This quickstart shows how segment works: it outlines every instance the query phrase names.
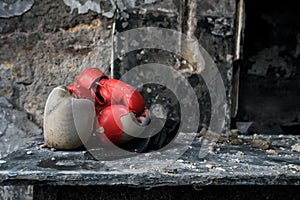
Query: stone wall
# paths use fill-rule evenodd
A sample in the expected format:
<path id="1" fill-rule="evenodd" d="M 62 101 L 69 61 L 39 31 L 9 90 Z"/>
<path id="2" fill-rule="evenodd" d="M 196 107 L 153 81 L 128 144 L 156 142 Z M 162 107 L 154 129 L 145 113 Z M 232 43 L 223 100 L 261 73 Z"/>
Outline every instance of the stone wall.
<path id="1" fill-rule="evenodd" d="M 22 15 L 5 18 L 0 19 L 1 40 L 0 69 L 1 76 L 0 85 L 1 85 L 0 96 L 4 96 L 19 109 L 24 111 L 30 114 L 38 125 L 42 125 L 42 118 L 45 101 L 49 93 L 54 87 L 71 83 L 75 75 L 88 66 L 96 66 L 101 68 L 110 60 L 110 50 L 111 44 L 110 34 L 111 20 L 92 12 L 79 15 L 75 10 L 71 14 L 71 9 L 62 1 L 35 1 L 31 9 Z"/>
<path id="2" fill-rule="evenodd" d="M 147 26 L 169 28 L 184 33 L 191 32 L 209 53 L 217 64 L 228 89 L 230 77 L 234 23 L 235 1 L 172 1 L 118 1 L 114 2 L 106 1 L 69 1 L 57 0 L 55 1 L 28 1 L 28 5 L 24 5 L 24 11 L 6 13 L 10 5 L 12 7 L 25 2 L 3 3 L 2 14 L 0 21 L 0 46 L 1 50 L 0 59 L 1 86 L 0 95 L 4 97 L 17 108 L 29 114 L 38 125 L 42 125 L 43 110 L 47 96 L 54 86 L 70 84 L 75 76 L 85 67 L 99 67 L 108 72 L 111 55 L 111 35 L 114 18 L 116 22 L 116 31 L 120 32 L 134 28 Z M 139 54 L 131 55 L 121 61 L 116 58 L 115 76 L 122 74 L 131 68 L 143 62 L 157 62 L 175 66 L 182 65 L 179 59 L 165 52 L 153 55 L 150 49 L 149 53 L 144 51 L 142 57 L 138 59 Z M 196 85 L 201 85 L 201 75 L 185 73 L 199 94 L 201 102 L 209 101 L 201 99 L 206 95 Z M 193 23 L 189 24 L 189 18 L 193 18 Z"/>
<path id="3" fill-rule="evenodd" d="M 146 27 L 150 26 L 171 29 L 197 38 L 216 63 L 225 84 L 227 99 L 226 105 L 218 105 L 222 109 L 226 109 L 227 118 L 225 124 L 229 125 L 230 96 L 234 31 L 235 5 L 235 0 L 187 0 L 183 1 L 177 0 L 162 1 L 158 0 L 130 0 L 126 1 L 118 0 L 46 0 L 42 1 L 32 0 L 21 1 L 17 0 L 1 0 L 0 5 L 0 93 L 1 100 L 0 107 L 0 143 L 5 144 L 22 135 L 24 142 L 30 142 L 30 134 L 42 134 L 43 111 L 48 94 L 56 86 L 70 84 L 76 75 L 83 69 L 87 67 L 97 67 L 118 78 L 137 65 L 154 62 L 168 65 L 178 69 L 188 68 L 186 61 L 169 52 L 150 49 L 142 49 L 117 58 L 112 55 L 112 47 L 121 49 L 125 45 L 119 42 L 112 45 L 114 28 L 117 33 L 135 28 Z M 210 108 L 211 104 L 209 94 L 205 82 L 197 70 L 185 70 L 183 73 L 195 90 L 200 104 L 201 115 L 200 124 L 205 127 L 209 124 L 211 112 Z M 178 103 L 170 91 L 163 87 L 153 85 L 140 90 L 149 106 L 155 103 L 160 103 L 166 108 L 169 116 L 175 118 L 179 116 Z M 19 147 L 12 148 L 7 145 L 0 145 L 0 158 Z M 110 64 L 113 57 L 114 63 L 113 73 L 111 73 Z"/>

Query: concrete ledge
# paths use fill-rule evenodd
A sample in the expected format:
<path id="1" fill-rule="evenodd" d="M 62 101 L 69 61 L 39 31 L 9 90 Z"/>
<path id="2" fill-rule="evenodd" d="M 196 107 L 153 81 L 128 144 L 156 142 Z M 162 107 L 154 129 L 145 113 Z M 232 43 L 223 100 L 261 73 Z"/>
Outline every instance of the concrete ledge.
<path id="1" fill-rule="evenodd" d="M 180 159 L 172 160 L 165 158 L 161 158 L 159 153 L 149 153 L 143 154 L 137 159 L 134 157 L 112 160 L 100 161 L 95 160 L 86 150 L 70 151 L 51 151 L 47 149 L 41 149 L 36 148 L 43 143 L 42 138 L 37 138 L 25 148 L 12 153 L 1 160 L 0 169 L 0 181 L 1 185 L 11 185 L 24 183 L 38 185 L 79 185 L 128 186 L 149 188 L 161 186 L 177 186 L 192 185 L 196 186 L 221 185 L 300 185 L 300 154 L 294 146 L 298 144 L 299 136 L 261 136 L 260 139 L 253 139 L 253 136 L 240 136 L 240 145 L 232 145 L 231 141 L 222 139 L 214 146 L 210 148 L 211 150 L 205 158 L 199 159 L 199 151 L 201 144 L 202 138 L 198 138 Z M 256 144 L 260 142 L 268 141 L 269 145 L 267 148 Z M 180 150 L 180 146 L 176 145 L 177 147 L 169 150 L 175 153 Z M 151 158 L 152 166 L 146 162 Z M 162 163 L 162 159 L 169 164 Z"/>

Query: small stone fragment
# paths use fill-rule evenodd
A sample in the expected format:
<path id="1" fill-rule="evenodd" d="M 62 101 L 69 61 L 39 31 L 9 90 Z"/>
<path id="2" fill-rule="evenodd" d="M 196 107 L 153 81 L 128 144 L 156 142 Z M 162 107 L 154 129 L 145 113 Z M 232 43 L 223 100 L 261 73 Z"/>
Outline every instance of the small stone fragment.
<path id="1" fill-rule="evenodd" d="M 292 164 L 289 164 L 288 167 L 288 169 L 293 171 L 296 172 L 300 172 L 300 168 L 296 165 Z"/>
<path id="2" fill-rule="evenodd" d="M 268 154 L 274 155 L 278 155 L 278 151 L 277 153 L 274 149 L 267 149 L 266 152 Z"/>
<path id="3" fill-rule="evenodd" d="M 218 142 L 221 143 L 227 143 L 229 140 L 227 136 L 228 135 L 223 134 L 222 133 L 218 139 Z"/>
<path id="4" fill-rule="evenodd" d="M 234 138 L 238 138 L 238 129 L 233 129 L 228 132 L 228 136 L 233 139 Z"/>
<path id="5" fill-rule="evenodd" d="M 47 144 L 43 144 L 39 146 L 38 149 L 40 150 L 44 148 L 48 148 Z"/>
<path id="6" fill-rule="evenodd" d="M 28 155 L 30 155 L 34 152 L 30 151 L 27 151 L 26 154 Z"/>
<path id="7" fill-rule="evenodd" d="M 205 167 L 209 168 L 207 169 L 211 169 L 215 168 L 215 166 L 211 164 L 206 164 Z"/>
<path id="8" fill-rule="evenodd" d="M 255 139 L 251 141 L 250 140 L 250 145 L 253 147 L 258 148 L 263 150 L 267 150 L 269 148 L 270 144 L 269 142 L 264 140 L 259 139 Z"/>
<path id="9" fill-rule="evenodd" d="M 226 170 L 220 167 L 216 167 L 215 170 L 222 171 L 222 172 L 226 172 Z"/>
<path id="10" fill-rule="evenodd" d="M 291 149 L 291 150 L 296 152 L 300 152 L 300 144 L 296 144 L 292 146 Z"/>
<path id="11" fill-rule="evenodd" d="M 163 169 L 163 171 L 164 173 L 177 174 L 178 170 L 175 168 L 167 168 Z"/>
<path id="12" fill-rule="evenodd" d="M 243 141 L 242 140 L 238 138 L 235 138 L 233 139 L 229 142 L 233 145 L 239 145 L 243 144 Z"/>
<path id="13" fill-rule="evenodd" d="M 199 136 L 200 137 L 204 137 L 206 135 L 207 131 L 207 129 L 203 127 L 200 131 Z"/>
<path id="14" fill-rule="evenodd" d="M 0 165 L 3 164 L 4 164 L 8 161 L 2 160 L 0 160 Z"/>

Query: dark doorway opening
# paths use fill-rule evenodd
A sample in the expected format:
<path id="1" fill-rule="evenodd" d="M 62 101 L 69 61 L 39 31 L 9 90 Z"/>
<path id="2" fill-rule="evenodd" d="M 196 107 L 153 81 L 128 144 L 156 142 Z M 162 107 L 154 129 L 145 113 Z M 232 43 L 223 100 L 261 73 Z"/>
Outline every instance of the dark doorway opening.
<path id="1" fill-rule="evenodd" d="M 245 5 L 246 16 L 244 42 L 243 55 L 243 60 L 241 66 L 239 96 L 239 102 L 237 120 L 239 122 L 253 122 L 249 131 L 261 134 L 300 134 L 300 13 L 296 1 L 268 1 L 246 0 Z"/>

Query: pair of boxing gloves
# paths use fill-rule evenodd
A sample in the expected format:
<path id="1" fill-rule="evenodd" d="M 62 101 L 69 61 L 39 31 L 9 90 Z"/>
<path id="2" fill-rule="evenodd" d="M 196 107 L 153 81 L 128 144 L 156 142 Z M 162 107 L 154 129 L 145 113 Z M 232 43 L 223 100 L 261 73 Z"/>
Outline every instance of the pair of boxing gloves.
<path id="1" fill-rule="evenodd" d="M 125 143 L 135 137 L 140 132 L 139 127 L 148 126 L 150 119 L 149 114 L 145 105 L 144 100 L 140 93 L 132 87 L 121 81 L 109 78 L 100 70 L 96 68 L 87 68 L 75 77 L 74 83 L 66 87 L 60 86 L 54 89 L 49 96 L 46 103 L 44 114 L 44 135 L 46 144 L 50 147 L 58 149 L 73 149 L 79 147 L 87 141 L 93 132 L 95 132 L 100 142 L 105 143 L 109 141 L 115 144 Z"/>

